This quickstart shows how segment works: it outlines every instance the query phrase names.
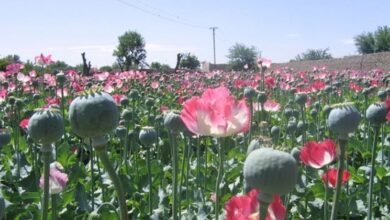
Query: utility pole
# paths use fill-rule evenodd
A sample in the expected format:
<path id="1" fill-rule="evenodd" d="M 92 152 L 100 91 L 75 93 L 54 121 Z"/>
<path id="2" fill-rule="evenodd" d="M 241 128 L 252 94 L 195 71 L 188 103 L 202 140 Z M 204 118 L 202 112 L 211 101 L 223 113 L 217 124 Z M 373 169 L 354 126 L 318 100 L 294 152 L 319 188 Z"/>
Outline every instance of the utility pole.
<path id="1" fill-rule="evenodd" d="M 213 45 L 214 59 L 214 66 L 216 63 L 216 54 L 215 39 L 215 30 L 219 28 L 217 27 L 210 27 L 210 28 L 213 32 Z"/>

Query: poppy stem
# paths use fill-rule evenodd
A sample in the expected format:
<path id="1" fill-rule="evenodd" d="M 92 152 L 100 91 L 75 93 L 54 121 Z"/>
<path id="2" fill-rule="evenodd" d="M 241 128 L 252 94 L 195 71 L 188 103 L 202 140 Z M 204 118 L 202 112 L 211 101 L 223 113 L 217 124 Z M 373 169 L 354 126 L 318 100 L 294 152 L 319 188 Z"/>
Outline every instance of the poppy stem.
<path id="1" fill-rule="evenodd" d="M 173 178 L 172 182 L 173 188 L 173 202 L 172 206 L 173 220 L 177 220 L 178 219 L 177 212 L 178 209 L 177 204 L 177 180 L 177 170 L 178 172 L 177 165 L 177 152 L 176 137 L 174 133 L 170 130 L 169 131 L 169 137 L 171 145 L 172 159 L 172 174 Z"/>
<path id="2" fill-rule="evenodd" d="M 219 163 L 217 179 L 216 186 L 216 198 L 215 215 L 215 219 L 218 220 L 219 218 L 220 204 L 221 196 L 222 198 L 221 193 L 220 186 L 222 181 L 224 165 L 224 156 L 225 152 L 224 151 L 225 144 L 225 140 L 224 138 L 222 139 L 218 139 L 220 140 L 219 147 Z"/>
<path id="3" fill-rule="evenodd" d="M 152 216 L 153 205 L 152 202 L 152 186 L 151 169 L 151 162 L 150 151 L 150 147 L 153 147 L 151 146 L 146 146 L 147 150 L 147 164 L 148 176 L 149 194 L 148 202 L 149 210 L 149 216 Z"/>
<path id="4" fill-rule="evenodd" d="M 109 159 L 106 149 L 107 140 L 103 137 L 92 138 L 92 145 L 94 148 L 104 167 L 109 175 L 112 182 L 117 193 L 121 216 L 120 220 L 127 220 L 128 218 L 126 201 L 124 192 L 122 184 L 119 177 L 116 173 Z"/>
<path id="5" fill-rule="evenodd" d="M 371 169 L 369 183 L 369 193 L 368 210 L 367 219 L 370 220 L 372 219 L 372 215 L 373 197 L 373 189 L 375 170 L 375 165 L 376 151 L 376 147 L 378 139 L 379 131 L 379 125 L 375 125 L 373 126 L 374 130 L 374 138 L 372 147 L 371 152 Z"/>
<path id="6" fill-rule="evenodd" d="M 331 220 L 336 220 L 337 218 L 337 213 L 338 203 L 340 195 L 342 180 L 344 165 L 344 161 L 346 148 L 348 143 L 348 140 L 344 139 L 339 139 L 340 146 L 339 144 L 340 149 L 340 153 L 338 166 L 336 184 L 336 188 L 334 196 L 333 205 L 331 215 Z"/>
<path id="7" fill-rule="evenodd" d="M 266 218 L 268 210 L 268 205 L 270 204 L 260 201 L 259 219 L 260 220 L 266 220 Z"/>
<path id="8" fill-rule="evenodd" d="M 50 165 L 50 161 L 51 151 L 46 151 L 46 150 L 42 152 L 43 167 L 44 179 L 44 188 L 43 192 L 42 209 L 42 213 L 41 220 L 47 220 L 48 218 L 49 197 L 49 185 Z M 51 145 L 50 147 L 46 146 L 44 146 L 43 149 L 51 149 Z"/>
<path id="9" fill-rule="evenodd" d="M 328 183 L 324 183 L 324 192 L 325 190 L 324 199 L 324 220 L 328 219 Z M 329 174 L 325 173 L 326 177 L 326 181 L 327 180 L 330 178 L 327 175 Z M 326 167 L 326 170 L 328 170 L 328 164 Z"/>

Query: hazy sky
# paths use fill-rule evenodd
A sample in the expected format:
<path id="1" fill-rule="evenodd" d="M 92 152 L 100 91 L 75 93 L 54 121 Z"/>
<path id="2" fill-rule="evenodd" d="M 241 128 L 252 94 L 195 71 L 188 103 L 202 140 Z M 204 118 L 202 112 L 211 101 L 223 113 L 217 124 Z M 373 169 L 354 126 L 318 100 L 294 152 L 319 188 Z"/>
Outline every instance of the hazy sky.
<path id="1" fill-rule="evenodd" d="M 214 0 L 70 0 L 0 0 L 0 57 L 10 54 L 19 54 L 22 60 L 32 59 L 41 53 L 52 54 L 53 60 L 62 60 L 72 65 L 82 63 L 80 52 L 86 52 L 87 59 L 91 61 L 93 66 L 111 65 L 115 60 L 112 54 L 118 42 L 117 37 L 129 30 L 135 30 L 143 36 L 146 42 L 147 62 L 157 61 L 174 66 L 176 61 L 176 54 L 180 52 L 191 52 L 198 56 L 199 61 L 213 61 L 212 32 L 208 27 L 217 26 L 216 39 L 217 63 L 223 63 L 227 61 L 228 48 L 237 42 L 257 47 L 264 57 L 268 57 L 275 62 L 286 62 L 310 48 L 329 48 L 333 57 L 341 57 L 356 54 L 356 48 L 353 42 L 353 37 L 365 31 L 375 31 L 377 26 L 390 25 L 390 1 L 386 0 L 363 1 L 359 0 L 330 0 L 326 1 L 306 0 L 282 1 Z"/>

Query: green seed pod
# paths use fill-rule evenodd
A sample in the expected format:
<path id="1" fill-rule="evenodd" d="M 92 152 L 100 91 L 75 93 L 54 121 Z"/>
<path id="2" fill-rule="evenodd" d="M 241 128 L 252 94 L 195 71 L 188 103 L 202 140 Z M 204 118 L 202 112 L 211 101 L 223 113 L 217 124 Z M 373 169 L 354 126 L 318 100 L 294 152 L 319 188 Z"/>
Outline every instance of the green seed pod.
<path id="1" fill-rule="evenodd" d="M 120 101 L 120 104 L 123 106 L 128 106 L 130 102 L 130 100 L 126 97 L 122 97 Z"/>
<path id="2" fill-rule="evenodd" d="M 78 97 L 71 102 L 69 109 L 69 118 L 72 130 L 75 134 L 83 138 L 90 138 L 99 137 L 103 136 L 117 127 L 119 120 L 119 115 L 117 107 L 115 102 L 112 97 L 108 94 L 104 92 L 100 92 Z"/>
<path id="3" fill-rule="evenodd" d="M 372 104 L 367 108 L 366 113 L 366 118 L 373 124 L 371 125 L 377 126 L 385 122 L 386 122 L 386 116 L 388 112 L 388 107 L 383 103 L 374 103 L 376 104 Z"/>
<path id="4" fill-rule="evenodd" d="M 139 98 L 139 94 L 138 90 L 132 89 L 129 93 L 129 97 L 133 100 L 137 100 Z"/>
<path id="5" fill-rule="evenodd" d="M 297 123 L 294 121 L 289 121 L 286 128 L 288 134 L 289 132 L 290 134 L 296 131 L 297 129 Z"/>
<path id="6" fill-rule="evenodd" d="M 314 118 L 317 117 L 318 113 L 318 110 L 317 109 L 313 109 L 310 111 L 310 115 Z"/>
<path id="7" fill-rule="evenodd" d="M 139 134 L 139 139 L 142 145 L 149 147 L 156 143 L 157 139 L 157 134 L 156 130 L 152 127 L 147 126 L 142 128 Z"/>
<path id="8" fill-rule="evenodd" d="M 294 99 L 297 104 L 301 106 L 304 106 L 307 100 L 308 99 L 307 94 L 303 93 L 297 93 L 296 92 L 295 97 Z"/>
<path id="9" fill-rule="evenodd" d="M 293 109 L 288 107 L 286 109 L 285 107 L 284 114 L 284 115 L 288 118 L 292 117 L 294 113 L 293 114 Z"/>
<path id="10" fill-rule="evenodd" d="M 248 100 L 252 100 L 256 95 L 256 91 L 251 87 L 246 87 L 244 90 L 244 95 Z"/>
<path id="11" fill-rule="evenodd" d="M 11 140 L 11 136 L 8 129 L 2 128 L 0 130 L 0 149 L 4 146 L 8 144 L 10 141 Z"/>
<path id="12" fill-rule="evenodd" d="M 8 96 L 8 102 L 10 105 L 14 105 L 16 100 L 14 96 Z"/>
<path id="13" fill-rule="evenodd" d="M 262 147 L 260 143 L 259 139 L 253 139 L 250 143 L 247 150 L 247 154 L 246 154 L 247 156 L 252 152 L 257 149 L 261 148 Z"/>
<path id="14" fill-rule="evenodd" d="M 273 148 L 261 148 L 256 150 L 249 154 L 245 161 L 244 166 L 244 176 L 246 183 L 249 187 L 258 189 L 265 194 L 270 195 L 272 201 L 272 195 L 276 194 L 281 195 L 291 192 L 294 188 L 297 180 L 297 169 L 298 171 L 296 160 L 288 153 L 272 149 Z"/>
<path id="15" fill-rule="evenodd" d="M 302 131 L 306 130 L 306 126 L 307 127 L 305 123 L 302 122 L 304 121 L 299 121 L 297 125 L 297 129 L 300 131 Z"/>
<path id="16" fill-rule="evenodd" d="M 56 79 L 57 83 L 61 86 L 63 86 L 66 80 L 66 78 L 63 72 L 62 71 L 60 72 L 56 75 Z"/>
<path id="17" fill-rule="evenodd" d="M 271 129 L 271 136 L 274 138 L 279 138 L 280 134 L 280 128 L 277 126 L 273 126 Z"/>
<path id="18" fill-rule="evenodd" d="M 124 126 L 120 125 L 116 128 L 115 132 L 118 137 L 122 139 L 124 139 L 126 137 L 127 133 L 127 128 Z"/>
<path id="19" fill-rule="evenodd" d="M 164 115 L 164 125 L 166 128 L 175 132 L 182 132 L 186 130 L 185 124 L 184 123 L 181 118 L 179 114 L 173 111 L 170 112 Z"/>
<path id="20" fill-rule="evenodd" d="M 133 116 L 133 110 L 131 109 L 124 109 L 121 114 L 121 118 L 125 119 L 124 120 L 129 122 L 130 121 L 134 118 L 132 118 Z"/>
<path id="21" fill-rule="evenodd" d="M 389 94 L 385 91 L 387 90 L 379 90 L 377 94 L 377 95 L 381 101 L 383 101 L 387 98 L 387 94 Z"/>
<path id="22" fill-rule="evenodd" d="M 370 94 L 371 90 L 369 88 L 365 88 L 362 90 L 362 94 L 366 96 L 368 96 Z"/>
<path id="23" fill-rule="evenodd" d="M 37 143 L 45 145 L 49 145 L 59 139 L 63 135 L 64 131 L 64 124 L 62 116 L 58 109 L 48 108 L 50 109 L 46 109 L 40 110 L 33 114 L 29 121 L 28 126 L 28 133 L 33 140 Z"/>
<path id="24" fill-rule="evenodd" d="M 295 147 L 291 150 L 290 154 L 294 157 L 294 158 L 297 162 L 298 164 L 300 160 L 300 152 L 299 148 Z"/>
<path id="25" fill-rule="evenodd" d="M 39 100 L 41 98 L 40 94 L 34 94 L 33 97 L 34 100 Z"/>
<path id="26" fill-rule="evenodd" d="M 148 97 L 147 99 L 146 97 L 145 104 L 148 109 L 152 108 L 155 103 L 154 99 L 150 97 Z"/>
<path id="27" fill-rule="evenodd" d="M 268 97 L 267 96 L 265 92 L 261 91 L 260 91 L 257 96 L 257 98 L 258 102 L 263 103 L 265 103 L 266 102 Z"/>
<path id="28" fill-rule="evenodd" d="M 359 124 L 360 118 L 360 114 L 353 104 L 351 103 L 340 103 L 342 104 L 337 104 L 332 106 L 332 109 L 328 117 L 327 124 L 331 131 L 336 133 L 340 135 L 339 138 L 347 140 L 348 138 L 348 134 L 354 132 L 357 128 Z"/>

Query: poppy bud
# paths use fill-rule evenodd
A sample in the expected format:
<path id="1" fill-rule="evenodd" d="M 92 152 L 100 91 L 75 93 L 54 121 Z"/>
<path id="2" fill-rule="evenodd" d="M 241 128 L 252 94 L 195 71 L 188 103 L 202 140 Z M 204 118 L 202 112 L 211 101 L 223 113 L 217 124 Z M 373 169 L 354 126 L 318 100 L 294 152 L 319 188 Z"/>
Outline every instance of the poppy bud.
<path id="1" fill-rule="evenodd" d="M 381 124 L 385 122 L 386 120 L 386 116 L 388 112 L 388 107 L 383 103 L 374 103 L 369 106 L 366 111 L 366 117 L 370 122 L 371 123 L 376 126 Z"/>
<path id="2" fill-rule="evenodd" d="M 342 104 L 338 104 L 334 105 L 328 117 L 327 124 L 331 131 L 332 131 L 339 134 L 339 138 L 343 139 L 347 139 L 348 138 L 348 134 L 354 132 L 357 128 L 359 124 L 360 118 L 360 114 L 353 104 L 351 103 L 340 103 Z"/>
<path id="3" fill-rule="evenodd" d="M 244 95 L 248 100 L 252 100 L 253 98 L 254 96 L 255 98 L 256 92 L 252 87 L 246 87 L 244 90 Z"/>
<path id="4" fill-rule="evenodd" d="M 130 98 L 133 100 L 135 100 L 139 98 L 139 94 L 138 90 L 132 89 L 129 93 Z"/>
<path id="5" fill-rule="evenodd" d="M 297 169 L 298 171 L 296 160 L 288 153 L 272 149 L 273 148 L 260 148 L 249 154 L 244 163 L 244 176 L 247 186 L 253 188 L 260 189 L 264 196 L 270 196 L 272 201 L 272 195 L 276 194 L 280 195 L 288 193 L 294 189 L 297 179 Z M 263 201 L 269 203 L 271 201 Z"/>
<path id="6" fill-rule="evenodd" d="M 382 90 L 378 91 L 377 95 L 381 101 L 383 101 L 387 98 L 387 94 L 386 90 Z"/>
<path id="7" fill-rule="evenodd" d="M 300 106 L 304 106 L 307 100 L 308 99 L 307 94 L 303 93 L 299 93 L 295 94 L 295 99 L 294 99 L 296 103 L 300 105 Z"/>
<path id="8" fill-rule="evenodd" d="M 121 125 L 120 125 L 116 128 L 115 132 L 118 137 L 122 139 L 124 139 L 126 137 L 127 133 L 127 128 Z"/>
<path id="9" fill-rule="evenodd" d="M 157 134 L 156 130 L 152 127 L 147 126 L 142 128 L 139 134 L 139 139 L 142 145 L 149 147 L 156 143 L 157 139 Z"/>
<path id="10" fill-rule="evenodd" d="M 121 118 L 122 118 L 126 121 L 131 121 L 132 119 L 133 114 L 133 110 L 131 109 L 124 109 L 121 114 Z"/>
<path id="11" fill-rule="evenodd" d="M 257 96 L 257 100 L 261 103 L 265 103 L 267 100 L 267 96 L 265 92 L 261 91 Z"/>
<path id="12" fill-rule="evenodd" d="M 287 133 L 292 133 L 296 131 L 297 129 L 297 123 L 294 121 L 292 121 L 290 120 L 287 125 Z"/>

